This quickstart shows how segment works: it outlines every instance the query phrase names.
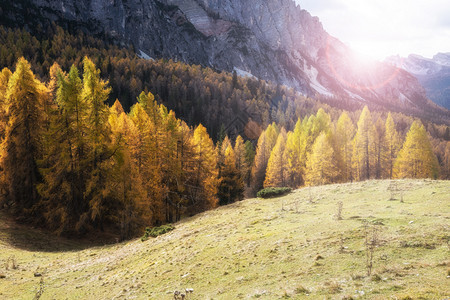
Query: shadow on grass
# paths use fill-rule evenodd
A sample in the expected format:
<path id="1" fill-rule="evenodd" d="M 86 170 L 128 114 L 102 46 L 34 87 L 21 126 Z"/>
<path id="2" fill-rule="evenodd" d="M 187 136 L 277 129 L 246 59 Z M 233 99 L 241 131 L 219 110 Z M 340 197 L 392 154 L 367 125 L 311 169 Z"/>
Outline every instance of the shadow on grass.
<path id="1" fill-rule="evenodd" d="M 78 251 L 97 246 L 102 246 L 113 243 L 114 239 L 106 235 L 101 237 L 95 236 L 89 236 L 83 239 L 77 238 L 72 239 L 63 237 L 59 237 L 52 233 L 41 229 L 37 229 L 30 226 L 17 223 L 13 218 L 4 211 L 0 210 L 0 244 L 4 244 L 12 246 L 12 247 L 34 252 L 59 252 Z"/>

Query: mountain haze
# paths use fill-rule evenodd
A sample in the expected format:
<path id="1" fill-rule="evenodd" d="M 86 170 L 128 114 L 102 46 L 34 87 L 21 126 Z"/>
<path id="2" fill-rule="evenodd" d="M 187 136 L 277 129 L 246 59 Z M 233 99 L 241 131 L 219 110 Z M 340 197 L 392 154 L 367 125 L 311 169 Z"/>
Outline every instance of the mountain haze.
<path id="1" fill-rule="evenodd" d="M 398 56 L 390 56 L 386 61 L 413 74 L 425 88 L 428 97 L 436 103 L 450 110 L 450 53 L 438 53 L 431 59 L 426 58 L 419 55 L 412 54 L 405 58 Z"/>
<path id="2" fill-rule="evenodd" d="M 358 61 L 357 56 L 344 44 L 327 33 L 317 17 L 313 17 L 291 0 L 248 1 L 240 0 L 169 0 L 153 1 L 133 0 L 129 1 L 87 0 L 82 1 L 66 0 L 23 0 L 18 2 L 2 4 L 3 23 L 26 23 L 30 28 L 46 26 L 45 22 L 53 21 L 73 29 L 80 28 L 93 34 L 108 36 L 124 44 L 132 43 L 138 54 L 146 58 L 168 58 L 211 67 L 220 70 L 235 71 L 240 75 L 248 75 L 293 87 L 305 95 L 340 99 L 352 102 L 376 104 L 389 109 L 435 112 L 443 114 L 449 113 L 433 105 L 426 97 L 425 91 L 414 76 L 389 64 L 374 62 Z"/>

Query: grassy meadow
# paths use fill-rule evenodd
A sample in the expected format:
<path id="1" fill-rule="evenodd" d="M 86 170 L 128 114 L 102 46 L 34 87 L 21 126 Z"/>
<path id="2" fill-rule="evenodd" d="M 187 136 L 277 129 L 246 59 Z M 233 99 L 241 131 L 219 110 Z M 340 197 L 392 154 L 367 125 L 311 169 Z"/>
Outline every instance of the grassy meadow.
<path id="1" fill-rule="evenodd" d="M 174 290 L 194 289 L 186 299 L 447 299 L 450 295 L 450 182 L 425 180 L 384 180 L 330 185 L 298 189 L 283 197 L 267 199 L 249 199 L 200 214 L 177 223 L 174 230 L 164 235 L 143 242 L 139 239 L 112 245 L 94 245 L 90 243 L 57 238 L 44 232 L 16 224 L 0 212 L 0 299 L 106 299 L 173 299 Z M 372 267 L 368 276 L 370 262 Z"/>

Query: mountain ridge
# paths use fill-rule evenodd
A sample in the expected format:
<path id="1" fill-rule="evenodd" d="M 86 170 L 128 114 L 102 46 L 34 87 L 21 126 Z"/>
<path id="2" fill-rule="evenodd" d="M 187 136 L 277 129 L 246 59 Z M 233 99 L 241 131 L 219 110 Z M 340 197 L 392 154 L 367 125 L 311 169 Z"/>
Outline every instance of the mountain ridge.
<path id="1" fill-rule="evenodd" d="M 317 17 L 313 17 L 292 0 L 251 1 L 211 0 L 163 0 L 150 2 L 139 0 L 124 1 L 90 0 L 79 1 L 69 0 L 22 0 L 2 12 L 13 22 L 17 18 L 18 7 L 35 7 L 36 14 L 58 23 L 68 23 L 72 26 L 79 26 L 94 33 L 102 34 L 125 43 L 130 42 L 139 51 L 151 58 L 169 58 L 231 72 L 237 68 L 258 78 L 293 87 L 306 96 L 336 98 L 361 103 L 374 103 L 388 109 L 399 109 L 411 112 L 424 111 L 448 116 L 449 112 L 436 106 L 427 99 L 425 91 L 414 76 L 388 64 L 377 62 L 365 65 L 355 61 L 355 56 L 347 46 L 327 33 Z"/>
<path id="2" fill-rule="evenodd" d="M 397 67 L 401 68 L 414 75 L 424 87 L 427 93 L 427 96 L 436 103 L 450 110 L 450 53 L 439 53 L 430 58 L 426 58 L 420 55 L 412 54 L 405 58 L 398 56 L 391 56 L 386 59 L 387 62 Z"/>

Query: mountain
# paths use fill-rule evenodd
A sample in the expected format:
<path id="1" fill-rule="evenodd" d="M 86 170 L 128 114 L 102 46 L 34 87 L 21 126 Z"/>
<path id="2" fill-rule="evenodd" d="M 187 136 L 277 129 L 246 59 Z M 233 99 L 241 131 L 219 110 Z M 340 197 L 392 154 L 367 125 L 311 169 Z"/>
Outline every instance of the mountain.
<path id="1" fill-rule="evenodd" d="M 436 103 L 450 110 L 450 53 L 438 53 L 431 59 L 426 58 L 419 55 L 412 54 L 405 58 L 398 56 L 387 57 L 386 62 L 390 63 L 395 66 L 403 69 L 414 75 L 424 87 L 428 97 Z"/>
<path id="2" fill-rule="evenodd" d="M 31 28 L 46 28 L 46 23 L 55 22 L 72 30 L 79 28 L 96 35 L 106 36 L 124 44 L 132 43 L 139 54 L 146 58 L 167 58 L 210 67 L 220 70 L 233 71 L 293 87 L 305 95 L 352 102 L 372 104 L 393 110 L 400 110 L 409 112 L 448 115 L 448 111 L 442 110 L 427 99 L 425 91 L 414 76 L 405 71 L 386 63 L 358 61 L 357 56 L 344 44 L 327 33 L 317 17 L 313 17 L 291 0 L 163 0 L 156 1 L 134 0 L 81 0 L 22 0 L 14 2 L 2 1 L 1 24 L 22 24 Z"/>

